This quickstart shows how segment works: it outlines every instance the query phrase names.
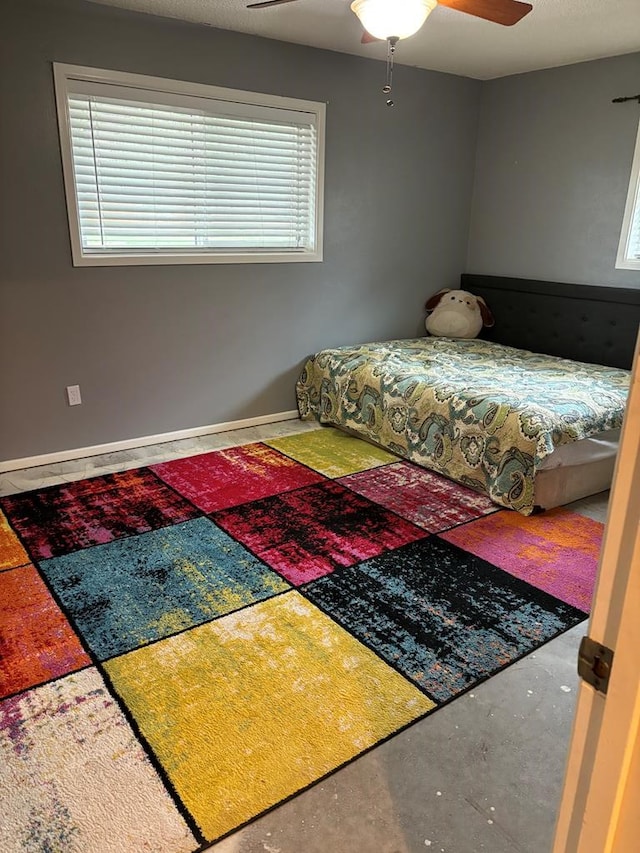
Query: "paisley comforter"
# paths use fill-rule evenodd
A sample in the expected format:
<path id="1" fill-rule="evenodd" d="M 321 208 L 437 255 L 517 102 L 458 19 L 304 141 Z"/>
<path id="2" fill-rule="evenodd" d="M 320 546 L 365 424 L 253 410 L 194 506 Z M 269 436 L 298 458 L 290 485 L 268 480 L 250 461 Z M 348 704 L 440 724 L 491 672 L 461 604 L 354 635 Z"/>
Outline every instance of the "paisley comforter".
<path id="1" fill-rule="evenodd" d="M 486 341 L 421 338 L 367 344 L 323 350 L 307 360 L 295 388 L 301 417 L 348 428 L 391 451 L 490 496 L 497 503 L 529 515 L 534 507 L 535 474 L 541 462 L 558 446 L 621 426 L 631 375 L 625 370 L 583 363 L 516 349 Z"/>

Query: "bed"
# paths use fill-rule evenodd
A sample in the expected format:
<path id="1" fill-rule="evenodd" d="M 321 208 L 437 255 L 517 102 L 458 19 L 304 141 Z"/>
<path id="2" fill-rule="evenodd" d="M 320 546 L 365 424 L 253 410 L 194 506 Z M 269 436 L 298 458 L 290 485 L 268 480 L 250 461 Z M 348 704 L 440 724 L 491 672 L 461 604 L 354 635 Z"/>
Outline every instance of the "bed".
<path id="1" fill-rule="evenodd" d="M 528 515 L 538 508 L 550 508 L 605 489 L 610 484 L 629 385 L 629 371 L 640 315 L 640 291 L 464 275 L 460 286 L 484 297 L 497 320 L 490 339 L 462 340 L 423 337 L 332 348 L 317 352 L 307 360 L 297 382 L 296 391 L 300 416 L 338 426 L 491 497 L 496 503 Z M 526 348 L 527 341 L 534 338 L 541 346 Z"/>

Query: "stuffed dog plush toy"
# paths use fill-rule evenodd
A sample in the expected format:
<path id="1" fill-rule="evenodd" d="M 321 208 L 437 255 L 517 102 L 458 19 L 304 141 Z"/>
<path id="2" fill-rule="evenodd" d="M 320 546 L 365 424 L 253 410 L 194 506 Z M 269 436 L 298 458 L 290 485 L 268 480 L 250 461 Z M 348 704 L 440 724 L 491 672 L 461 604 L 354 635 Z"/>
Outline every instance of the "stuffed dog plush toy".
<path id="1" fill-rule="evenodd" d="M 480 297 L 463 290 L 456 290 L 444 289 L 430 297 L 426 303 L 425 307 L 428 313 L 425 323 L 426 330 L 430 335 L 437 336 L 469 339 L 477 337 L 483 326 L 490 327 L 494 325 L 494 319 L 484 300 Z"/>

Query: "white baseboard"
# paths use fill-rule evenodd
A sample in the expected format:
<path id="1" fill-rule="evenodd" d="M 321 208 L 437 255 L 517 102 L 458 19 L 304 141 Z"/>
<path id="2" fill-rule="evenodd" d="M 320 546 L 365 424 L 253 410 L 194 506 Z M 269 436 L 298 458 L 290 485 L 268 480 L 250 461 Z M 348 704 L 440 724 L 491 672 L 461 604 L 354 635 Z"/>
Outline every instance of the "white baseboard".
<path id="1" fill-rule="evenodd" d="M 278 413 L 228 422 L 192 428 L 171 432 L 80 448 L 72 449 L 0 462 L 0 473 L 44 465 L 130 449 L 233 430 L 257 426 L 285 420 L 297 419 L 299 415 L 297 409 Z"/>

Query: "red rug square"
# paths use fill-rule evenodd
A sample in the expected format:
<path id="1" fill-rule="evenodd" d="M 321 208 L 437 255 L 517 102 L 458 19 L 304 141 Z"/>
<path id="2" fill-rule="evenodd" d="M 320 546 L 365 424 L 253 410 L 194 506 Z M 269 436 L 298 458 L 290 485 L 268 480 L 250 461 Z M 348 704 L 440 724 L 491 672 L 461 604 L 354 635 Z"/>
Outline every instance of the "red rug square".
<path id="1" fill-rule="evenodd" d="M 161 478 L 202 510 L 208 513 L 256 500 L 323 481 L 325 477 L 264 444 L 256 443 L 158 464 L 150 468 Z"/>
<path id="2" fill-rule="evenodd" d="M 218 512 L 211 516 L 214 521 L 290 582 L 297 586 L 328 574 L 340 566 L 350 566 L 360 561 L 425 537 L 425 531 L 333 481 L 327 481 L 320 484 Z"/>
<path id="3" fill-rule="evenodd" d="M 77 670 L 91 663 L 72 628 L 50 594 L 35 568 L 29 565 L 0 573 L 0 698 L 29 688 Z"/>
<path id="4" fill-rule="evenodd" d="M 433 534 L 497 511 L 498 507 L 487 497 L 407 462 L 400 462 L 342 477 L 338 482 L 391 510 Z"/>
<path id="5" fill-rule="evenodd" d="M 58 556 L 93 545 L 100 544 L 188 520 L 200 515 L 199 511 L 164 484 L 150 471 L 144 468 L 94 478 L 2 498 L 0 504 L 34 559 Z"/>

